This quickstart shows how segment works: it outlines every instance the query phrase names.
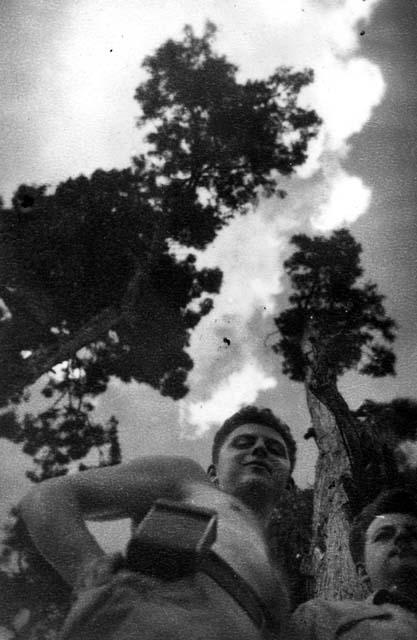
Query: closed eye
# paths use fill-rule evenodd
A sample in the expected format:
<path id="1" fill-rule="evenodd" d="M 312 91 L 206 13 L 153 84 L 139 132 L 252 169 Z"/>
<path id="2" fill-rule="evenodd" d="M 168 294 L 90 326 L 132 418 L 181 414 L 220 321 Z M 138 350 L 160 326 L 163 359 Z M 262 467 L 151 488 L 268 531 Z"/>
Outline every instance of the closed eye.
<path id="1" fill-rule="evenodd" d="M 374 537 L 374 541 L 380 541 L 387 540 L 393 537 L 395 530 L 393 527 L 384 527 L 377 532 Z"/>
<path id="2" fill-rule="evenodd" d="M 288 457 L 286 448 L 285 447 L 282 443 L 274 440 L 268 440 L 266 444 L 267 444 L 267 449 L 273 454 L 279 457 L 286 458 Z"/>
<path id="3" fill-rule="evenodd" d="M 288 459 L 288 453 L 285 444 L 275 439 L 266 438 L 263 441 L 266 448 L 272 455 L 283 458 Z M 253 447 L 257 441 L 258 437 L 253 435 L 247 434 L 243 434 L 235 437 L 231 442 L 231 446 L 238 449 L 245 449 Z"/>
<path id="4" fill-rule="evenodd" d="M 256 440 L 256 437 L 248 435 L 240 435 L 242 436 L 238 436 L 232 441 L 232 445 L 237 448 L 242 448 L 242 449 L 251 447 L 255 444 Z"/>

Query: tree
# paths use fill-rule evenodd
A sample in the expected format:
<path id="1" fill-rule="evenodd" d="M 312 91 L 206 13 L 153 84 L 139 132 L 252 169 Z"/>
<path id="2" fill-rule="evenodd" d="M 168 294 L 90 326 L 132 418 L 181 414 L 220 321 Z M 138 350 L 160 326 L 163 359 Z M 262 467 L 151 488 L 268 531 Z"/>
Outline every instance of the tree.
<path id="1" fill-rule="evenodd" d="M 215 27 L 209 23 L 200 39 L 186 26 L 183 41 L 168 40 L 143 62 L 149 77 L 135 92 L 142 111 L 138 123 L 146 132 L 147 153 L 135 158 L 132 168 L 108 171 L 97 170 L 90 178 L 80 177 L 63 182 L 49 196 L 45 187 L 20 186 L 13 199 L 13 209 L 1 212 L 2 258 L 0 262 L 0 294 L 6 308 L 0 328 L 0 365 L 3 372 L 0 397 L 3 402 L 21 398 L 22 390 L 56 365 L 74 356 L 81 348 L 102 340 L 106 346 L 101 378 L 103 385 L 110 375 L 144 382 L 177 399 L 186 393 L 185 379 L 193 363 L 183 349 L 188 345 L 190 331 L 211 307 L 211 300 L 203 295 L 217 293 L 222 278 L 219 270 L 197 270 L 193 253 L 182 259 L 175 258 L 172 248 L 176 241 L 189 248 L 205 248 L 233 215 L 245 211 L 260 193 L 282 195 L 277 178 L 279 174 L 288 175 L 306 158 L 308 140 L 315 135 L 320 121 L 314 112 L 297 107 L 298 92 L 313 79 L 310 71 L 296 72 L 281 67 L 268 80 L 237 82 L 236 67 L 212 50 Z M 115 332 L 118 340 L 109 345 L 109 329 Z"/>
<path id="2" fill-rule="evenodd" d="M 304 383 L 312 424 L 309 434 L 314 436 L 319 450 L 314 490 L 313 533 L 311 551 L 311 572 L 315 580 L 314 594 L 330 598 L 360 597 L 361 590 L 348 550 L 348 532 L 350 519 L 363 505 L 361 501 L 368 496 L 362 491 L 366 485 L 368 492 L 377 491 L 376 468 L 371 461 L 383 454 L 368 430 L 353 415 L 337 388 L 337 378 L 354 367 L 359 373 L 375 376 L 393 375 L 395 358 L 391 345 L 395 337 L 395 322 L 386 315 L 382 297 L 374 283 L 362 281 L 363 270 L 360 263 L 361 247 L 345 228 L 334 232 L 329 238 L 318 236 L 310 238 L 302 233 L 291 238 L 296 250 L 284 264 L 293 291 L 289 298 L 290 306 L 274 319 L 281 339 L 272 347 L 282 358 L 283 372 L 293 379 Z M 393 472 L 394 467 L 388 459 L 382 475 Z"/>
<path id="3" fill-rule="evenodd" d="M 58 376 L 51 375 L 41 392 L 50 402 L 49 406 L 35 414 L 25 413 L 23 419 L 19 419 L 13 410 L 0 414 L 0 434 L 15 444 L 22 444 L 22 451 L 33 459 L 34 468 L 25 473 L 32 482 L 38 482 L 65 474 L 79 461 L 78 470 L 82 471 L 88 468 L 86 462 L 92 454 L 98 460 L 94 465 L 118 464 L 121 459 L 117 428 L 119 422 L 112 415 L 105 425 L 94 420 L 94 405 L 92 401 L 92 388 L 91 381 L 84 371 L 89 368 L 84 362 L 92 357 L 89 351 L 84 358 L 80 355 L 67 362 Z"/>
<path id="4" fill-rule="evenodd" d="M 60 184 L 52 196 L 37 194 L 31 216 L 23 223 L 10 212 L 3 219 L 4 244 L 3 262 L 0 266 L 6 284 L 1 291 L 10 316 L 2 323 L 0 338 L 0 362 L 6 374 L 2 379 L 2 399 L 19 399 L 26 383 L 31 383 L 54 366 L 74 356 L 84 346 L 101 343 L 101 348 L 89 363 L 90 378 L 104 390 L 110 374 L 123 379 L 145 381 L 173 397 L 181 397 L 186 391 L 184 380 L 193 363 L 183 350 L 188 340 L 188 332 L 211 307 L 211 300 L 203 294 L 217 292 L 222 277 L 218 270 L 197 270 L 193 254 L 177 261 L 169 252 L 168 239 L 164 239 L 164 246 L 154 251 L 153 237 L 156 233 L 151 205 L 145 202 L 139 208 L 140 182 L 136 171 L 128 169 L 122 171 L 97 171 L 88 179 L 82 177 Z M 193 300 L 197 301 L 196 310 L 186 309 Z M 140 261 L 147 264 L 147 271 L 141 270 Z"/>
<path id="5" fill-rule="evenodd" d="M 13 411 L 0 415 L 1 430 L 15 443 L 23 443 L 23 451 L 33 458 L 35 468 L 26 472 L 29 479 L 35 482 L 65 474 L 71 469 L 83 470 L 92 466 L 104 466 L 120 463 L 121 457 L 117 428 L 117 421 L 113 416 L 106 425 L 95 422 L 91 417 L 93 406 L 86 394 L 87 386 L 85 377 L 79 374 L 82 369 L 71 369 L 68 365 L 58 378 L 51 376 L 43 391 L 45 396 L 53 400 L 52 406 L 35 416 L 26 414 L 22 422 L 17 420 Z M 0 625 L 13 632 L 18 640 L 41 640 L 55 637 L 71 605 L 71 590 L 60 576 L 36 549 L 23 522 L 18 516 L 16 510 L 12 508 L 10 520 L 6 526 L 0 556 L 0 582 L 3 596 L 0 611 Z"/>

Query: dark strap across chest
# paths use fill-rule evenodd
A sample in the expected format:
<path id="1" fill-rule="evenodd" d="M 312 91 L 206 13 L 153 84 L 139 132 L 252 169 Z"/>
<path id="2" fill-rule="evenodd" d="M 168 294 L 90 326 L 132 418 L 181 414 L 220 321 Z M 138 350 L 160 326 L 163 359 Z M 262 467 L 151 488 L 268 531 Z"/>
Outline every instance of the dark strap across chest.
<path id="1" fill-rule="evenodd" d="M 260 629 L 269 628 L 273 628 L 273 620 L 269 610 L 252 587 L 237 573 L 232 568 L 229 564 L 212 551 L 211 551 L 201 564 L 200 569 L 216 582 L 217 584 L 233 597 L 236 602 L 245 610 L 256 626 Z"/>
<path id="2" fill-rule="evenodd" d="M 224 560 L 210 548 L 216 539 L 217 527 L 217 514 L 214 510 L 158 499 L 137 528 L 128 545 L 126 556 L 126 565 L 129 570 L 142 572 L 169 581 L 174 581 L 192 573 L 203 572 L 211 578 L 237 602 L 259 629 L 270 628 L 272 624 L 272 616 L 254 589 Z"/>

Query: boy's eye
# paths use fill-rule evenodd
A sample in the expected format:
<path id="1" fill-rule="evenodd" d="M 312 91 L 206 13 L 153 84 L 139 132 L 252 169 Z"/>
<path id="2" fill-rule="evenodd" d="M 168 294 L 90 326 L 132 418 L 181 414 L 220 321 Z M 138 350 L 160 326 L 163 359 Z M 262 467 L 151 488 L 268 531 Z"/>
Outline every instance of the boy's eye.
<path id="1" fill-rule="evenodd" d="M 374 541 L 381 541 L 389 539 L 393 534 L 393 530 L 390 528 L 386 528 L 388 529 L 384 529 L 377 533 L 374 539 Z"/>
<path id="2" fill-rule="evenodd" d="M 233 441 L 234 446 L 240 448 L 244 448 L 252 446 L 256 440 L 252 437 L 248 436 L 240 436 Z"/>
<path id="3" fill-rule="evenodd" d="M 375 537 L 375 541 L 379 541 L 382 540 L 387 537 L 386 534 L 379 534 Z"/>
<path id="4" fill-rule="evenodd" d="M 272 453 L 277 456 L 287 458 L 287 453 L 285 448 L 283 444 L 279 442 L 273 441 L 275 442 L 268 442 L 267 447 L 270 451 Z"/>

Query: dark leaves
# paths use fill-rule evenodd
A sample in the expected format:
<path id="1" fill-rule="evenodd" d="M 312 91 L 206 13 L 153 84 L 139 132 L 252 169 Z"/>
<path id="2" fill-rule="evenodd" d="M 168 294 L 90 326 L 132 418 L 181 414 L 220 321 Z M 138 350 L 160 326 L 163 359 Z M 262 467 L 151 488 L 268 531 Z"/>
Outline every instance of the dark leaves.
<path id="1" fill-rule="evenodd" d="M 365 400 L 362 404 L 353 414 L 359 427 L 358 431 L 363 461 L 361 467 L 357 468 L 353 478 L 345 478 L 344 483 L 349 497 L 351 514 L 355 516 L 383 490 L 397 486 L 403 486 L 415 492 L 417 484 L 416 470 L 412 466 L 408 467 L 398 447 L 405 440 L 415 441 L 417 436 L 417 402 L 409 398 L 396 398 L 387 402 L 379 402 L 371 400 Z"/>
<path id="2" fill-rule="evenodd" d="M 329 238 L 319 236 L 311 238 L 303 234 L 293 236 L 292 241 L 297 249 L 284 264 L 292 285 L 292 292 L 289 298 L 290 306 L 274 320 L 282 338 L 272 348 L 283 356 L 283 371 L 295 380 L 304 381 L 308 367 L 320 369 L 323 363 L 338 376 L 356 366 L 360 372 L 368 375 L 381 376 L 394 373 L 395 356 L 390 346 L 395 337 L 395 322 L 385 314 L 384 297 L 378 293 L 376 284 L 360 281 L 362 270 L 360 262 L 361 247 L 346 229 L 336 230 Z"/>
<path id="3" fill-rule="evenodd" d="M 256 196 L 258 188 L 264 188 L 269 194 L 277 192 L 279 186 L 270 173 L 274 170 L 286 175 L 305 160 L 308 140 L 316 134 L 319 123 L 317 115 L 312 111 L 301 109 L 296 102 L 300 89 L 313 80 L 310 71 L 294 72 L 288 68 L 281 68 L 265 81 L 249 81 L 243 84 L 236 80 L 237 68 L 212 50 L 211 44 L 215 33 L 215 27 L 209 23 L 202 38 L 197 38 L 190 27 L 185 28 L 185 39 L 181 42 L 169 41 L 157 49 L 155 54 L 145 59 L 144 66 L 151 77 L 137 88 L 136 97 L 142 108 L 141 124 L 154 125 L 146 140 L 153 146 L 149 156 L 154 159 L 161 174 L 172 180 L 179 180 L 184 193 L 191 192 L 191 201 L 195 195 L 197 186 L 209 192 L 215 211 L 224 206 L 223 223 L 231 209 L 243 207 Z"/>

